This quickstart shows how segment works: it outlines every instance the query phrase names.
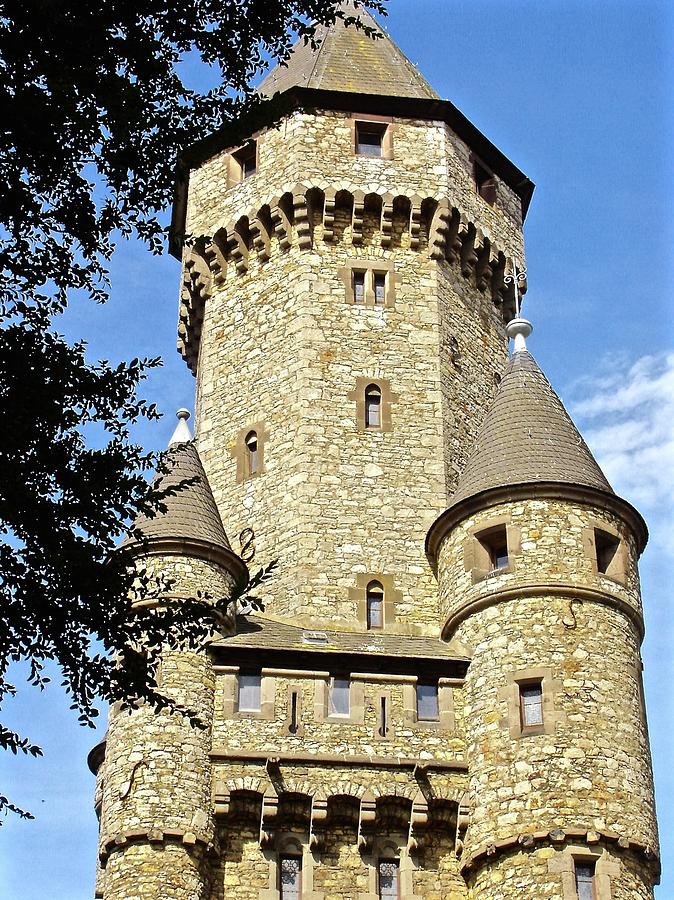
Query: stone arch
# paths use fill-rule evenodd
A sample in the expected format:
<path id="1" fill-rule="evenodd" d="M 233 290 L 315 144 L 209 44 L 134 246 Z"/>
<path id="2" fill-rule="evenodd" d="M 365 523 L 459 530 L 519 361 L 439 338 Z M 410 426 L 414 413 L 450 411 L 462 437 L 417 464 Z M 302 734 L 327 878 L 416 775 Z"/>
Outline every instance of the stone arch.
<path id="1" fill-rule="evenodd" d="M 393 198 L 392 213 L 392 222 L 391 241 L 390 246 L 396 248 L 400 248 L 408 238 L 410 231 L 410 221 L 412 209 L 412 203 L 410 197 L 403 195 L 398 195 Z"/>

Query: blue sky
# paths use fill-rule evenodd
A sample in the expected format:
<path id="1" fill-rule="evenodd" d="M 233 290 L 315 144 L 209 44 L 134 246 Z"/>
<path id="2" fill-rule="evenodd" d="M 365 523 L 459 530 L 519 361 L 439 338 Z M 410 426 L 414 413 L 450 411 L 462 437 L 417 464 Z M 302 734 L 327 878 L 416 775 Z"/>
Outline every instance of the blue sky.
<path id="1" fill-rule="evenodd" d="M 674 126 L 671 99 L 674 17 L 666 2 L 624 0 L 390 0 L 389 32 L 441 95 L 451 100 L 537 184 L 526 227 L 529 292 L 523 309 L 536 327 L 528 345 L 577 420 L 617 491 L 637 505 L 650 524 L 651 540 L 641 566 L 647 630 L 643 653 L 664 867 L 658 900 L 674 899 L 674 875 L 669 865 L 674 847 L 674 772 L 669 762 L 673 672 L 671 648 L 674 634 L 669 585 L 674 564 L 672 549 L 674 442 L 671 425 L 674 420 L 674 318 L 669 298 L 673 272 L 671 216 Z M 84 760 L 97 735 L 80 727 L 56 685 L 41 694 L 19 682 L 20 696 L 3 711 L 7 721 L 45 747 L 45 759 L 27 760 L 0 754 L 0 788 L 38 816 L 33 823 L 7 819 L 0 830 L 0 883 L 7 897 L 21 896 L 25 900 L 89 900 L 92 896 L 97 827 L 92 806 L 93 782 Z M 179 269 L 172 257 L 152 257 L 140 244 L 122 243 L 112 262 L 113 297 L 105 308 L 78 302 L 67 316 L 68 332 L 88 339 L 92 359 L 163 355 L 166 365 L 149 380 L 146 393 L 169 414 L 160 424 L 140 428 L 137 438 L 153 449 L 165 445 L 174 425 L 173 410 L 193 404 L 194 382 L 174 350 Z"/>

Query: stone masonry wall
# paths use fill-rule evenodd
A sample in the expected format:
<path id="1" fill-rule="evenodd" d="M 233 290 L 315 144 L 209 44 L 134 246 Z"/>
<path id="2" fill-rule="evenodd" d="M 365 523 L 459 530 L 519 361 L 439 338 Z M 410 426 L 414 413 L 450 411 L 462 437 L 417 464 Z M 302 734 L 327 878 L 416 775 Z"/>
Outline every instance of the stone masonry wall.
<path id="1" fill-rule="evenodd" d="M 394 216 L 391 247 L 382 247 L 378 221 L 365 216 L 362 243 L 354 243 L 351 220 L 336 220 L 333 241 L 322 240 L 322 224 L 315 223 L 312 249 L 299 249 L 296 226 L 289 249 L 280 250 L 274 237 L 268 261 L 262 261 L 251 247 L 247 272 L 237 274 L 230 264 L 223 281 L 212 286 L 201 331 L 196 416 L 199 451 L 223 519 L 232 535 L 252 526 L 260 563 L 278 556 L 281 564 L 273 586 L 265 595 L 270 613 L 292 615 L 304 624 L 332 618 L 358 629 L 354 599 L 348 594 L 360 573 L 390 574 L 402 596 L 396 613 L 399 621 L 420 631 L 437 634 L 437 592 L 422 548 L 427 528 L 443 508 L 495 389 L 495 375 L 505 361 L 506 347 L 501 310 L 469 280 L 452 272 L 450 264 L 431 259 L 420 232 L 420 249 L 412 249 L 408 214 Z M 468 177 L 456 152 L 449 153 L 444 126 L 415 122 L 397 122 L 393 141 L 402 154 L 391 161 L 353 156 L 349 142 L 342 146 L 342 130 L 352 126 L 346 117 L 296 114 L 279 131 L 267 132 L 260 140 L 260 167 L 255 177 L 227 192 L 213 159 L 192 176 L 191 214 L 214 231 L 216 223 L 246 209 L 241 192 L 269 191 L 292 176 L 276 170 L 295 166 L 312 185 L 317 172 L 330 179 L 348 175 L 348 189 L 414 191 L 425 197 L 454 185 L 478 222 L 497 232 L 502 246 L 521 252 L 520 223 L 461 186 Z M 349 303 L 342 270 L 359 261 L 382 266 L 395 284 L 395 305 L 376 307 Z M 391 430 L 365 431 L 357 427 L 356 379 L 386 380 L 390 391 Z M 242 435 L 254 427 L 264 436 L 264 469 L 257 477 L 237 480 Z"/>

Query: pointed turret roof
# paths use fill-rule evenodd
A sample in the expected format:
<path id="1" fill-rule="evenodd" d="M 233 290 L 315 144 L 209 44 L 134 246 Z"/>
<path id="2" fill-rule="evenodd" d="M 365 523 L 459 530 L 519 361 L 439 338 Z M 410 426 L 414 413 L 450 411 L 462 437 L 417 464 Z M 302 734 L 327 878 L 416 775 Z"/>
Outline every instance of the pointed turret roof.
<path id="1" fill-rule="evenodd" d="M 153 518 L 140 513 L 133 524 L 147 541 L 173 539 L 205 543 L 220 549 L 231 550 L 209 483 L 187 423 L 189 411 L 182 409 L 177 412 L 179 422 L 169 443 L 169 447 L 164 457 L 166 473 L 157 473 L 151 487 L 163 490 L 193 479 L 194 483 L 180 488 L 176 493 L 167 496 L 161 501 L 166 511 L 158 512 Z M 127 539 L 123 544 L 135 543 Z"/>
<path id="2" fill-rule="evenodd" d="M 315 50 L 301 39 L 296 43 L 286 64 L 276 66 L 265 78 L 258 89 L 259 93 L 269 96 L 298 86 L 333 91 L 431 99 L 438 99 L 438 95 L 381 27 L 365 9 L 346 2 L 342 8 L 347 17 L 358 15 L 363 24 L 377 30 L 383 36 L 378 38 L 369 37 L 362 28 L 345 24 L 343 19 L 338 19 L 331 25 L 317 28 L 315 36 L 320 45 Z"/>
<path id="3" fill-rule="evenodd" d="M 611 487 L 559 398 L 528 350 L 518 350 L 508 362 L 493 404 L 486 416 L 471 454 L 452 498 L 451 506 L 488 489 L 529 483 L 552 482 L 593 488 L 612 493 Z"/>

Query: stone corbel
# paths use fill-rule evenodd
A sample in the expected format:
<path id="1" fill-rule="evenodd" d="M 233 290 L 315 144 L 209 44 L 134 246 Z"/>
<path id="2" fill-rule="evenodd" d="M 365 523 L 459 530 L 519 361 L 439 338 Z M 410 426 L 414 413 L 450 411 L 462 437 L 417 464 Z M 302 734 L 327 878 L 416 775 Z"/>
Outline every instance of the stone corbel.
<path id="1" fill-rule="evenodd" d="M 421 207 L 422 199 L 415 195 L 410 198 L 410 248 L 413 250 L 418 250 L 420 242 L 421 222 Z"/>
<path id="2" fill-rule="evenodd" d="M 465 231 L 467 224 L 463 221 L 459 211 L 453 208 L 448 223 L 446 243 L 446 258 L 450 263 L 454 263 L 458 261 L 460 257 L 462 245 L 462 227 Z"/>
<path id="3" fill-rule="evenodd" d="M 360 852 L 364 853 L 371 852 L 375 828 L 376 812 L 376 797 L 368 790 L 361 799 L 359 820 L 357 845 Z"/>
<path id="4" fill-rule="evenodd" d="M 305 191 L 298 191 L 293 194 L 294 221 L 300 249 L 310 249 L 312 245 L 312 241 L 310 212 Z"/>
<path id="5" fill-rule="evenodd" d="M 214 284 L 218 286 L 224 283 L 226 276 L 227 264 L 226 260 L 227 256 L 227 234 L 225 229 L 221 227 L 213 236 L 208 244 L 204 247 L 204 257 L 209 267 Z"/>
<path id="6" fill-rule="evenodd" d="M 328 813 L 328 806 L 327 797 L 322 794 L 317 794 L 312 797 L 311 821 L 310 828 L 309 846 L 312 851 L 320 850 L 324 847 L 325 839 L 325 829 Z"/>
<path id="7" fill-rule="evenodd" d="M 242 235 L 238 229 L 238 224 L 233 231 L 228 234 L 227 248 L 231 258 L 234 263 L 237 274 L 242 274 L 248 271 L 249 255 L 248 248 Z"/>
<path id="8" fill-rule="evenodd" d="M 463 851 L 465 839 L 465 835 L 468 828 L 470 817 L 470 808 L 468 800 L 468 795 L 464 794 L 458 803 L 456 831 L 455 850 L 457 857 L 461 856 Z"/>
<path id="9" fill-rule="evenodd" d="M 352 244 L 357 245 L 362 244 L 363 238 L 363 229 L 365 206 L 365 195 L 360 191 L 354 191 L 353 196 L 352 227 Z"/>
<path id="10" fill-rule="evenodd" d="M 475 247 L 475 227 L 470 223 L 465 221 L 461 221 L 458 234 L 461 241 L 460 264 L 461 274 L 466 278 L 470 276 L 475 269 L 478 259 L 477 253 Z"/>
<path id="11" fill-rule="evenodd" d="M 384 194 L 382 198 L 381 221 L 381 246 L 385 248 L 390 247 L 392 239 L 393 221 L 393 207 L 394 197 L 390 194 Z"/>
<path id="12" fill-rule="evenodd" d="M 225 782 L 216 782 L 213 791 L 213 799 L 214 811 L 216 816 L 225 816 L 229 814 L 231 798 L 231 795 Z"/>
<path id="13" fill-rule="evenodd" d="M 409 829 L 407 847 L 408 853 L 416 853 L 420 848 L 428 823 L 428 804 L 422 792 L 420 790 L 414 799 L 411 811 Z"/>
<path id="14" fill-rule="evenodd" d="M 270 205 L 271 215 L 274 233 L 282 250 L 286 250 L 290 248 L 292 240 L 292 228 L 288 216 L 282 206 L 283 197 L 276 197 L 271 200 Z"/>
<path id="15" fill-rule="evenodd" d="M 475 243 L 477 255 L 477 259 L 475 271 L 476 279 L 476 285 L 479 291 L 483 293 L 491 283 L 493 270 L 492 265 L 496 260 L 493 252 L 491 240 L 478 228 L 476 235 Z"/>
<path id="16" fill-rule="evenodd" d="M 497 306 L 502 306 L 505 299 L 505 294 L 504 292 L 505 286 L 504 282 L 506 261 L 504 254 L 498 251 L 495 261 L 492 265 L 492 276 L 491 289 L 494 302 Z"/>
<path id="17" fill-rule="evenodd" d="M 250 220 L 250 231 L 253 246 L 260 262 L 267 261 L 270 257 L 270 236 L 262 220 L 256 216 Z"/>
<path id="18" fill-rule="evenodd" d="M 429 229 L 429 254 L 432 259 L 439 260 L 445 259 L 449 231 L 451 218 L 451 213 L 447 201 L 440 201 L 432 217 Z"/>
<path id="19" fill-rule="evenodd" d="M 330 242 L 334 237 L 335 208 L 336 202 L 336 191 L 333 189 L 326 189 L 324 195 L 323 228 L 323 240 Z"/>

